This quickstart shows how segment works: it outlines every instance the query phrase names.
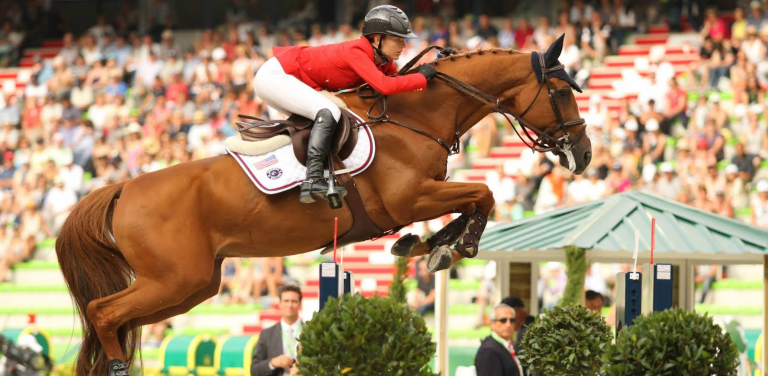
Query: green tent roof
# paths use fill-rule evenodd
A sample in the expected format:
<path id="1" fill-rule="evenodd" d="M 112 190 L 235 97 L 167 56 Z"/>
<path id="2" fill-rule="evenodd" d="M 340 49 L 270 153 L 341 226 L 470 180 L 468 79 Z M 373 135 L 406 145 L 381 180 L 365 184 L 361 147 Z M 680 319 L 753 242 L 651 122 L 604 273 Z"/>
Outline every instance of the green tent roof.
<path id="1" fill-rule="evenodd" d="M 651 217 L 656 218 L 655 253 L 686 258 L 690 256 L 701 256 L 712 259 L 728 259 L 728 254 L 743 261 L 761 262 L 763 255 L 768 255 L 768 232 L 712 213 L 705 212 L 683 204 L 640 191 L 630 191 L 595 201 L 561 209 L 515 222 L 497 225 L 486 230 L 480 245 L 481 257 L 487 257 L 500 251 L 536 251 L 559 250 L 571 245 L 586 249 L 601 251 L 605 255 L 620 252 L 630 252 L 634 249 L 635 229 L 641 230 L 640 252 L 650 252 Z"/>

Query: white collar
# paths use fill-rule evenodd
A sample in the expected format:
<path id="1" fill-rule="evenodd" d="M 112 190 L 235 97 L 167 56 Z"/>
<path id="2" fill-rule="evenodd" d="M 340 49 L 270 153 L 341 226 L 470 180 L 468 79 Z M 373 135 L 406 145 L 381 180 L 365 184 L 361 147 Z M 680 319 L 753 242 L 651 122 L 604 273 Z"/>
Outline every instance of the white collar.
<path id="1" fill-rule="evenodd" d="M 511 344 L 511 341 L 506 340 L 499 335 L 494 332 L 492 332 L 492 336 L 494 339 L 495 340 L 501 344 L 507 349 L 509 349 Z"/>
<path id="2" fill-rule="evenodd" d="M 303 324 L 301 320 L 301 319 L 296 320 L 293 324 L 290 324 L 286 323 L 284 319 L 281 319 L 281 327 L 284 333 L 289 328 L 293 329 L 293 333 L 297 333 L 297 331 L 301 328 Z"/>
<path id="3" fill-rule="evenodd" d="M 508 349 L 510 348 L 511 342 L 512 341 L 508 341 L 500 337 L 501 339 L 504 343 L 505 348 Z"/>

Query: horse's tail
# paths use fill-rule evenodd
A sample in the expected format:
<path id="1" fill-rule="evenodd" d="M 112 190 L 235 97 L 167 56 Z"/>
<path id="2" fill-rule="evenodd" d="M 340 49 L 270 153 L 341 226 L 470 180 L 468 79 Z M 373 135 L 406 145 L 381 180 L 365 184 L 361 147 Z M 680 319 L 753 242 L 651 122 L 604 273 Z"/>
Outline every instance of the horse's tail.
<path id="1" fill-rule="evenodd" d="M 87 308 L 91 301 L 117 293 L 125 289 L 130 285 L 134 271 L 114 243 L 111 231 L 112 202 L 120 193 L 125 183 L 119 183 L 96 190 L 85 197 L 74 209 L 65 222 L 57 238 L 55 246 L 60 267 L 80 319 L 82 330 L 82 342 L 75 366 L 75 375 L 100 375 L 108 373 L 108 359 L 97 336 L 93 323 L 88 319 Z M 140 328 L 130 328 L 130 323 L 126 323 L 119 328 L 117 337 L 130 365 L 140 342 Z"/>

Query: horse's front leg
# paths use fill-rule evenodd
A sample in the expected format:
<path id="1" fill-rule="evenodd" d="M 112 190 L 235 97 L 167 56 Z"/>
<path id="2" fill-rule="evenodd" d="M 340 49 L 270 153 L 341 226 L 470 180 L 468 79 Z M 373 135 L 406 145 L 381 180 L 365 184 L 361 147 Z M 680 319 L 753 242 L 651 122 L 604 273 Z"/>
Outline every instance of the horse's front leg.
<path id="1" fill-rule="evenodd" d="M 432 180 L 424 183 L 412 209 L 413 218 L 418 221 L 434 218 L 451 213 L 459 212 L 463 214 L 454 220 L 427 240 L 423 241 L 416 235 L 409 234 L 400 238 L 391 249 L 392 253 L 399 256 L 415 257 L 429 253 L 428 268 L 432 272 L 448 268 L 464 257 L 474 257 L 478 250 L 477 246 L 487 221 L 486 219 L 493 207 L 494 201 L 492 193 L 486 185 L 474 183 L 460 183 L 436 181 Z M 458 240 L 456 250 L 451 250 L 449 246 Z"/>

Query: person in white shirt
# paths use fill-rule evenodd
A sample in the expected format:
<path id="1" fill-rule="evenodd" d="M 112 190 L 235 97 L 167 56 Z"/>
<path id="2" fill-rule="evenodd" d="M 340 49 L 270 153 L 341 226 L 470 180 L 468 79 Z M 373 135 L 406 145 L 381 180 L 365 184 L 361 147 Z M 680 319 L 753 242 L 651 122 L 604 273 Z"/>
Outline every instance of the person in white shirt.
<path id="1" fill-rule="evenodd" d="M 591 197 L 590 196 L 589 188 L 591 184 L 588 180 L 584 178 L 584 175 L 573 175 L 574 180 L 568 184 L 567 189 L 567 195 L 568 205 L 573 205 L 582 203 L 590 201 Z"/>
<path id="2" fill-rule="evenodd" d="M 106 99 L 103 93 L 96 94 L 95 103 L 90 106 L 88 112 L 89 121 L 91 120 L 96 130 L 101 130 L 106 122 L 107 118 L 115 116 L 116 111 L 115 107 L 111 103 L 107 103 Z"/>
<path id="3" fill-rule="evenodd" d="M 204 113 L 198 110 L 195 114 L 193 120 L 193 124 L 190 128 L 188 133 L 189 149 L 193 150 L 203 145 L 204 143 L 204 139 L 211 139 L 213 136 L 213 130 Z"/>
<path id="4" fill-rule="evenodd" d="M 46 103 L 43 107 L 41 111 L 41 121 L 42 125 L 46 132 L 50 130 L 55 122 L 61 119 L 63 111 L 63 107 L 60 103 L 56 102 L 54 97 L 51 95 L 46 96 Z"/>
<path id="5" fill-rule="evenodd" d="M 155 79 L 160 73 L 163 67 L 163 63 L 156 58 L 156 54 L 152 53 L 149 53 L 147 59 L 139 64 L 136 74 L 137 78 L 141 83 L 147 87 L 151 87 L 154 83 Z"/>
<path id="6" fill-rule="evenodd" d="M 63 43 L 63 47 L 59 51 L 57 56 L 63 59 L 64 63 L 68 66 L 74 64 L 75 60 L 79 53 L 79 49 L 77 45 L 74 41 L 74 37 L 72 33 L 66 33 L 62 39 Z"/>
<path id="7" fill-rule="evenodd" d="M 760 180 L 757 185 L 757 196 L 753 198 L 751 207 L 752 209 L 752 225 L 765 229 L 768 229 L 768 180 Z"/>
<path id="8" fill-rule="evenodd" d="M 280 322 L 273 326 L 264 330 L 259 337 L 254 353 L 250 372 L 250 376 L 289 376 L 295 365 L 298 349 L 298 340 L 304 325 L 299 314 L 301 310 L 302 294 L 300 288 L 294 285 L 285 285 L 279 289 L 279 305 L 282 317 Z"/>
<path id="9" fill-rule="evenodd" d="M 550 45 L 553 40 L 554 35 L 548 17 L 540 17 L 539 24 L 536 28 L 533 35 L 533 40 L 540 50 L 544 50 Z"/>
<path id="10" fill-rule="evenodd" d="M 55 186 L 47 193 L 44 201 L 43 212 L 44 216 L 49 223 L 49 228 L 51 228 L 54 234 L 58 234 L 67 217 L 77 202 L 77 197 L 74 191 L 65 187 L 62 179 L 58 176 L 54 181 Z"/>
<path id="11" fill-rule="evenodd" d="M 48 86 L 44 83 L 39 83 L 37 74 L 33 74 L 30 79 L 25 88 L 24 94 L 26 98 L 45 98 L 48 93 Z"/>
<path id="12" fill-rule="evenodd" d="M 683 187 L 681 180 L 677 177 L 674 168 L 670 162 L 663 162 L 660 167 L 660 170 L 662 175 L 656 185 L 656 193 L 669 200 L 674 200 Z"/>
<path id="13" fill-rule="evenodd" d="M 66 164 L 59 169 L 58 179 L 59 177 L 63 182 L 65 187 L 70 190 L 77 194 L 82 190 L 84 181 L 83 180 L 84 172 L 82 168 L 78 165 L 74 163 L 74 158 L 70 158 L 64 163 Z"/>
<path id="14" fill-rule="evenodd" d="M 606 193 L 606 185 L 604 181 L 599 179 L 598 169 L 591 167 L 587 169 L 586 176 L 587 174 L 587 181 L 589 183 L 584 185 L 587 192 L 587 201 L 594 201 L 604 197 Z"/>

